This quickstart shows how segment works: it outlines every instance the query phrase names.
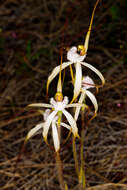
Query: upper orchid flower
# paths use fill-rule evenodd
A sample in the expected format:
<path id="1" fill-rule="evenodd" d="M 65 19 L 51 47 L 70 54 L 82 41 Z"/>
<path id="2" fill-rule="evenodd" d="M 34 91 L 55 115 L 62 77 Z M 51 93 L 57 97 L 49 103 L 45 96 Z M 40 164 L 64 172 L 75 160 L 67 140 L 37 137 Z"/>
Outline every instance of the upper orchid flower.
<path id="1" fill-rule="evenodd" d="M 79 54 L 77 51 L 77 46 L 76 48 L 75 46 L 71 48 L 67 53 L 67 59 L 73 63 L 82 62 L 86 56 L 86 54 L 84 55 Z"/>
<path id="2" fill-rule="evenodd" d="M 51 108 L 50 112 L 47 113 L 49 114 L 44 117 L 45 121 L 44 123 L 39 124 L 28 133 L 27 138 L 28 139 L 36 132 L 41 128 L 43 128 L 43 134 L 42 132 L 45 141 L 47 141 L 47 137 L 50 125 L 52 125 L 53 139 L 56 152 L 57 151 L 58 151 L 60 146 L 60 142 L 57 130 L 57 125 L 59 126 L 63 126 L 70 130 L 72 130 L 74 137 L 79 137 L 78 132 L 78 130 L 76 122 L 72 116 L 65 108 L 76 107 L 80 107 L 84 105 L 77 103 L 72 104 L 68 104 L 68 97 L 65 96 L 64 99 L 61 93 L 56 93 L 55 97 L 55 101 L 53 97 L 52 99 L 51 97 L 50 104 L 41 103 L 37 103 L 28 105 L 30 107 L 42 107 Z M 63 113 L 69 124 L 69 125 L 66 124 L 61 122 L 62 116 Z"/>
<path id="3" fill-rule="evenodd" d="M 87 95 L 92 102 L 94 106 L 95 110 L 95 116 L 98 110 L 98 106 L 97 101 L 95 97 L 88 89 L 96 87 L 95 86 L 95 85 L 92 79 L 88 76 L 85 77 L 83 77 L 82 84 L 81 93 L 78 103 L 82 104 L 84 100 L 86 97 Z M 74 117 L 77 122 L 77 120 L 80 112 L 80 108 L 78 108 L 80 107 L 76 108 L 75 115 Z"/>
<path id="4" fill-rule="evenodd" d="M 48 89 L 48 87 L 51 82 L 56 76 L 59 72 L 68 66 L 74 63 L 75 63 L 76 74 L 75 74 L 74 91 L 73 100 L 76 99 L 80 92 L 81 87 L 82 83 L 82 70 L 81 65 L 85 66 L 95 72 L 100 78 L 102 82 L 102 86 L 103 84 L 104 86 L 105 80 L 102 74 L 101 73 L 101 72 L 91 65 L 85 62 L 82 62 L 85 57 L 85 55 L 83 56 L 78 54 L 77 49 L 76 47 L 72 47 L 68 52 L 67 55 L 67 59 L 68 57 L 69 62 L 65 62 L 61 65 L 56 67 L 52 72 L 50 76 L 48 78 L 47 87 Z"/>
<path id="5" fill-rule="evenodd" d="M 96 68 L 85 62 L 82 61 L 85 59 L 87 53 L 89 41 L 91 29 L 92 27 L 93 19 L 96 7 L 99 1 L 100 0 L 97 0 L 97 1 L 94 8 L 91 19 L 90 24 L 85 40 L 84 45 L 78 45 L 78 48 L 74 46 L 75 47 L 70 48 L 68 52 L 67 53 L 67 58 L 69 61 L 70 62 L 65 62 L 59 66 L 56 67 L 52 72 L 48 78 L 47 85 L 47 92 L 48 90 L 49 84 L 50 84 L 52 80 L 56 77 L 57 74 L 61 72 L 61 70 L 62 70 L 68 66 L 72 65 L 74 63 L 75 65 L 76 74 L 75 72 L 74 90 L 74 94 L 73 97 L 72 102 L 76 99 L 80 92 L 82 81 L 82 70 L 81 65 L 82 65 L 90 69 L 96 73 L 100 78 L 102 82 L 102 86 L 103 84 L 104 86 L 105 80 L 103 76 L 100 71 L 96 69 Z"/>

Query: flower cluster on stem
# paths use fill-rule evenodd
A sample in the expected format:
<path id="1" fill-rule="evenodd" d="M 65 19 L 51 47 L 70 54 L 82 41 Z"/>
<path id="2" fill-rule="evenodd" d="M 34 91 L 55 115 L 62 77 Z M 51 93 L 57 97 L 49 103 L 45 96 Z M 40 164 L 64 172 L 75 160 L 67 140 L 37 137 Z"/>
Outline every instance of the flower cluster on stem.
<path id="1" fill-rule="evenodd" d="M 81 150 L 82 165 L 79 173 L 78 161 L 77 159 L 75 141 L 76 137 L 79 137 L 78 130 L 77 121 L 79 117 L 81 110 L 87 109 L 90 107 L 86 103 L 87 96 L 91 101 L 94 108 L 94 116 L 97 116 L 98 106 L 97 100 L 93 92 L 91 92 L 91 88 L 95 88 L 97 89 L 105 84 L 105 79 L 100 71 L 90 64 L 84 61 L 85 57 L 86 58 L 88 47 L 90 35 L 93 19 L 94 13 L 99 0 L 97 0 L 93 11 L 91 20 L 90 24 L 85 40 L 84 45 L 80 45 L 71 47 L 67 52 L 67 61 L 62 62 L 62 55 L 61 58 L 61 64 L 54 68 L 48 78 L 47 83 L 47 95 L 48 93 L 49 85 L 59 73 L 59 76 L 56 93 L 54 97 L 50 98 L 50 104 L 44 103 L 33 103 L 27 106 L 33 108 L 33 107 L 37 108 L 39 112 L 43 115 L 43 119 L 44 121 L 38 124 L 32 129 L 28 133 L 26 137 L 25 142 L 26 142 L 39 131 L 41 130 L 44 141 L 48 144 L 47 139 L 50 127 L 52 131 L 53 142 L 57 158 L 56 160 L 60 160 L 59 149 L 60 151 L 61 137 L 61 127 L 68 129 L 73 135 L 73 150 L 75 162 L 75 166 L 78 176 L 79 174 L 80 184 L 85 177 L 83 165 L 83 152 Z M 69 65 L 71 73 L 73 88 L 73 94 L 72 99 L 70 104 L 67 96 L 63 96 L 62 91 L 63 91 L 62 87 L 63 87 L 61 76 L 62 71 Z M 82 70 L 86 67 L 95 73 L 101 80 L 101 84 L 95 84 L 92 78 L 87 75 L 85 77 Z M 62 182 L 61 189 L 63 190 L 65 185 L 61 176 L 59 180 L 61 184 Z M 69 108 L 75 108 L 74 114 L 71 114 Z M 81 134 L 81 147 L 83 151 L 83 146 L 82 133 Z M 59 173 L 62 173 L 61 168 L 58 163 L 58 166 Z M 43 113 L 42 108 L 47 108 Z M 86 187 L 84 182 L 83 189 Z M 72 70 L 74 66 L 74 71 Z"/>

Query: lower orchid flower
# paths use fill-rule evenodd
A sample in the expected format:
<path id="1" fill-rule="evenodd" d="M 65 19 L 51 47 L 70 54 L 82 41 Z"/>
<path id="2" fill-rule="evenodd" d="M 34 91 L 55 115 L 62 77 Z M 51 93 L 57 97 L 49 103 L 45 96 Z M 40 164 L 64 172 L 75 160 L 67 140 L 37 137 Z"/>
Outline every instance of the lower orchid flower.
<path id="1" fill-rule="evenodd" d="M 30 137 L 31 137 L 39 130 L 42 128 L 43 128 L 43 130 L 42 134 L 45 141 L 47 142 L 47 137 L 50 125 L 52 126 L 52 130 L 53 140 L 56 152 L 59 150 L 60 146 L 60 141 L 57 128 L 60 126 L 62 126 L 68 129 L 73 132 L 74 137 L 79 137 L 77 125 L 75 120 L 72 116 L 65 108 L 77 107 L 81 107 L 85 105 L 77 103 L 69 104 L 68 103 L 68 98 L 66 95 L 63 99 L 63 95 L 60 93 L 56 93 L 55 98 L 55 101 L 53 97 L 52 99 L 51 97 L 50 104 L 41 103 L 37 103 L 28 105 L 30 107 L 36 107 L 43 108 L 41 107 L 51 108 L 48 112 L 48 109 L 44 114 L 44 116 L 45 122 L 38 124 L 35 128 L 31 129 L 26 138 L 27 141 Z M 65 116 L 69 124 L 69 125 L 66 124 L 62 122 L 62 114 Z"/>
<path id="2" fill-rule="evenodd" d="M 60 148 L 60 142 L 58 132 L 57 126 L 58 128 L 58 121 L 57 123 L 58 117 L 57 115 L 52 121 L 51 126 L 52 124 L 52 132 L 53 140 L 56 153 Z M 36 135 L 39 130 L 40 132 L 40 129 L 44 129 L 44 123 L 46 122 L 41 122 L 43 123 L 38 124 L 32 129 L 29 131 L 26 137 L 25 142 L 27 142 L 32 136 Z M 45 121 L 46 121 L 48 116 L 49 116 L 49 115 L 51 111 L 50 109 L 46 109 L 44 113 L 43 112 L 44 120 Z M 70 130 L 71 130 L 71 127 L 68 125 L 62 122 L 61 123 L 60 125 Z"/>

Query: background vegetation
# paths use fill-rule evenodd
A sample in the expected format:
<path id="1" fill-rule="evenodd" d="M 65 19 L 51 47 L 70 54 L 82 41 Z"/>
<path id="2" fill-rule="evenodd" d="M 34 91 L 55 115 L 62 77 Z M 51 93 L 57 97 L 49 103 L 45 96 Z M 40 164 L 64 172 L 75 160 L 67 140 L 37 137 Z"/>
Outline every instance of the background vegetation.
<path id="1" fill-rule="evenodd" d="M 74 45 L 82 44 L 90 22 L 91 15 L 95 1 L 93 0 L 70 0 L 66 1 L 62 0 L 3 0 L 0 4 L 0 74 L 1 78 L 0 83 L 0 184 L 1 190 L 54 190 L 59 189 L 59 186 L 56 173 L 54 153 L 45 144 L 40 133 L 30 140 L 17 163 L 17 161 L 27 132 L 43 119 L 39 114 L 34 111 L 25 110 L 26 105 L 35 102 L 45 102 L 46 83 L 47 77 L 55 66 L 60 64 L 60 48 L 70 47 Z M 127 5 L 126 0 L 102 0 L 96 10 L 93 27 L 91 35 L 88 53 L 86 60 L 102 72 L 106 80 L 106 85 L 102 88 L 97 96 L 99 107 L 98 116 L 87 126 L 87 118 L 85 118 L 86 123 L 85 127 L 87 132 L 84 135 L 85 142 L 84 151 L 87 184 L 88 190 L 113 189 L 121 189 L 127 190 L 127 92 L 127 11 Z M 61 155 L 63 162 L 63 166 L 65 177 L 70 189 L 78 189 L 77 185 L 78 183 L 76 175 L 74 171 L 74 161 L 72 155 L 72 144 L 71 139 L 61 149 Z M 71 92 L 71 84 L 65 82 L 65 86 L 64 95 L 70 96 Z M 50 97 L 54 96 L 56 90 L 56 86 L 50 85 Z M 84 69 L 84 75 L 93 74 Z M 66 60 L 66 50 L 63 55 L 63 60 Z M 80 148 L 78 142 L 77 140 L 77 148 Z M 79 131 L 81 123 L 79 119 Z M 65 73 L 69 76 L 69 73 Z"/>

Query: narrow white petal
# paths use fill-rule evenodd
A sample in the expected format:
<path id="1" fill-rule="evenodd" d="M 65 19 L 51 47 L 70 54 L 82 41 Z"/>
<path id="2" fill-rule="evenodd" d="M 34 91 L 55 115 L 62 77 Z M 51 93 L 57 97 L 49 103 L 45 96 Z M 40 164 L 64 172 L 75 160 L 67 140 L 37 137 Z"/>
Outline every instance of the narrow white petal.
<path id="1" fill-rule="evenodd" d="M 61 92 L 62 94 L 62 86 L 61 77 L 58 81 L 57 86 L 57 92 Z"/>
<path id="2" fill-rule="evenodd" d="M 98 105 L 97 101 L 95 97 L 90 91 L 86 90 L 85 91 L 87 96 L 89 97 L 93 104 L 95 109 L 95 113 L 97 113 L 98 109 Z"/>
<path id="3" fill-rule="evenodd" d="M 89 41 L 90 33 L 91 30 L 88 30 L 85 40 L 84 46 L 85 48 L 86 53 L 87 53 Z"/>
<path id="4" fill-rule="evenodd" d="M 70 104 L 66 105 L 66 108 L 77 107 L 83 107 L 85 105 L 81 103 L 72 103 L 74 104 Z"/>
<path id="5" fill-rule="evenodd" d="M 78 136 L 78 129 L 76 123 L 76 122 L 69 112 L 67 112 L 64 108 L 63 113 L 67 119 L 69 123 L 72 128 L 72 131 L 75 137 Z"/>
<path id="6" fill-rule="evenodd" d="M 105 80 L 103 76 L 100 71 L 91 65 L 85 62 L 81 62 L 81 64 L 87 67 L 96 73 L 100 78 L 102 82 L 102 86 L 103 85 L 105 84 Z"/>
<path id="7" fill-rule="evenodd" d="M 54 105 L 52 106 L 56 105 L 56 100 L 55 102 L 54 98 L 51 98 L 50 100 L 50 104 Z"/>
<path id="8" fill-rule="evenodd" d="M 62 70 L 68 66 L 74 63 L 70 62 L 65 62 L 63 63 L 61 64 L 63 65 L 60 65 L 54 68 L 52 72 L 48 78 L 47 84 L 47 88 L 51 82 L 57 75 L 60 71 L 60 68 Z"/>
<path id="9" fill-rule="evenodd" d="M 66 95 L 63 100 L 63 104 L 64 103 L 67 105 L 69 101 L 68 97 Z"/>
<path id="10" fill-rule="evenodd" d="M 51 111 L 50 109 L 46 109 L 44 113 L 43 111 L 43 115 L 44 121 L 46 121 L 48 116 L 49 116 L 49 115 Z M 40 110 L 39 112 L 41 113 Z"/>
<path id="11" fill-rule="evenodd" d="M 57 129 L 56 124 L 54 121 L 52 124 L 52 132 L 54 145 L 56 152 L 60 149 L 60 143 Z"/>
<path id="12" fill-rule="evenodd" d="M 54 118 L 57 112 L 58 111 L 53 111 L 47 118 L 47 119 L 44 123 L 43 129 L 44 127 L 43 132 L 43 136 L 45 139 L 46 141 L 47 137 L 48 131 L 52 121 L 53 121 Z"/>
<path id="13" fill-rule="evenodd" d="M 28 107 L 42 107 L 49 108 L 53 108 L 53 106 L 49 104 L 41 103 L 32 103 L 34 104 L 29 104 Z"/>
<path id="14" fill-rule="evenodd" d="M 70 130 L 71 130 L 71 127 L 68 125 L 62 122 L 61 121 L 60 125 Z"/>
<path id="15" fill-rule="evenodd" d="M 76 71 L 75 78 L 74 89 L 74 93 L 73 97 L 74 95 L 73 99 L 76 99 L 77 98 L 79 94 L 81 89 L 82 79 L 82 71 L 81 64 L 80 63 L 76 63 Z"/>
<path id="16" fill-rule="evenodd" d="M 77 107 L 75 111 L 74 119 L 77 121 L 80 111 L 81 107 Z M 81 93 L 81 95 L 79 99 L 79 103 L 83 104 L 82 103 L 85 97 L 85 94 L 83 93 Z"/>
<path id="17" fill-rule="evenodd" d="M 41 124 L 37 124 L 34 128 L 29 131 L 26 137 L 26 141 L 34 135 L 35 135 L 36 132 L 42 128 L 43 128 L 44 124 L 45 123 L 39 123 Z"/>

